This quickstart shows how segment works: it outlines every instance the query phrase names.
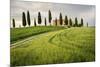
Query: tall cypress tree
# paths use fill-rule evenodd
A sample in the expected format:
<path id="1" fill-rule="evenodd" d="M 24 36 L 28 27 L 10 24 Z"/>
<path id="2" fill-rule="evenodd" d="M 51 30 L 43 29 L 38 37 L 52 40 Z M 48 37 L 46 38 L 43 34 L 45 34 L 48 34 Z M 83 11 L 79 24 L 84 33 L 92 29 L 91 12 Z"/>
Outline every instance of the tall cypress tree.
<path id="1" fill-rule="evenodd" d="M 42 13 L 38 12 L 38 24 L 41 24 L 42 20 L 41 18 L 41 14 Z"/>
<path id="2" fill-rule="evenodd" d="M 51 26 L 52 15 L 51 16 L 51 12 L 50 9 L 48 13 L 49 17 L 48 16 L 49 20 L 49 22 Z"/>
<path id="3" fill-rule="evenodd" d="M 75 27 L 78 27 L 78 21 L 76 16 L 75 21 Z"/>
<path id="4" fill-rule="evenodd" d="M 57 27 L 57 17 L 55 20 L 55 24 Z"/>
<path id="5" fill-rule="evenodd" d="M 63 23 L 62 16 L 61 12 L 59 17 L 60 25 L 64 24 Z"/>
<path id="6" fill-rule="evenodd" d="M 28 10 L 27 13 L 27 20 L 29 27 L 31 25 L 30 16 L 30 14 Z"/>
<path id="7" fill-rule="evenodd" d="M 88 21 L 87 23 L 87 28 L 88 26 Z"/>
<path id="8" fill-rule="evenodd" d="M 81 26 L 83 26 L 83 18 L 81 18 Z"/>
<path id="9" fill-rule="evenodd" d="M 15 28 L 15 19 L 13 18 L 12 20 L 13 28 Z"/>
<path id="10" fill-rule="evenodd" d="M 36 28 L 36 19 L 34 17 L 34 25 Z"/>
<path id="11" fill-rule="evenodd" d="M 26 24 L 26 17 L 24 11 L 22 14 L 22 24 L 25 28 Z"/>
<path id="12" fill-rule="evenodd" d="M 68 25 L 68 19 L 66 15 L 65 18 L 65 22 L 64 20 L 65 25 Z"/>
<path id="13" fill-rule="evenodd" d="M 45 17 L 45 26 L 47 26 L 47 22 Z"/>
<path id="14" fill-rule="evenodd" d="M 69 22 L 69 26 L 72 26 L 72 19 L 70 17 Z"/>

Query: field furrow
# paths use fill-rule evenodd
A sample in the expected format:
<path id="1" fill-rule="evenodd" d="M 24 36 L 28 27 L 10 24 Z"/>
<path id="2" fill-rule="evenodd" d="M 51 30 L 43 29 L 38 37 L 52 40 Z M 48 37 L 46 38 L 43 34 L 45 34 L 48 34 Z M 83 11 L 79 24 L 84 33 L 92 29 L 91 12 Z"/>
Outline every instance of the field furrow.
<path id="1" fill-rule="evenodd" d="M 13 48 L 11 48 L 11 64 L 14 65 L 18 65 L 16 66 L 23 65 L 29 65 L 42 64 L 46 64 L 63 63 L 76 62 L 80 62 L 80 61 L 84 62 L 89 61 L 94 61 L 95 59 L 95 30 L 94 28 L 68 28 L 70 29 L 65 29 L 54 31 L 49 32 L 41 34 L 37 36 L 32 36 L 34 37 L 27 41 L 26 41 L 23 43 L 21 42 L 16 45 L 20 44 L 20 46 L 17 46 Z"/>

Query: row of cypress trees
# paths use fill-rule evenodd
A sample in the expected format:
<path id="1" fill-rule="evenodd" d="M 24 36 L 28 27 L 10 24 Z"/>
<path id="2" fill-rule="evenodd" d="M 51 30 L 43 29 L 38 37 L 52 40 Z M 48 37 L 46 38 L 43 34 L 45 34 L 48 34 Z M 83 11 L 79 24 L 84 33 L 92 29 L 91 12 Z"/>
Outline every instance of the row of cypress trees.
<path id="1" fill-rule="evenodd" d="M 71 17 L 69 20 L 67 16 L 65 16 L 64 23 L 64 25 L 70 26 L 79 27 L 83 26 L 83 18 L 81 18 L 81 22 L 82 23 L 78 24 L 77 16 L 75 19 L 75 23 L 73 24 Z M 22 24 L 24 27 L 28 24 L 29 27 L 31 25 L 30 14 L 28 10 L 27 12 L 27 16 L 26 18 L 25 12 L 22 12 Z M 52 17 L 50 9 L 48 12 L 48 20 L 51 27 L 51 23 Z M 38 14 L 38 24 L 40 25 L 42 21 L 41 17 L 41 13 L 39 11 Z M 62 14 L 61 12 L 59 16 L 59 21 L 60 25 L 63 25 L 63 21 Z M 13 23 L 12 22 L 14 29 L 15 27 L 15 19 L 13 17 L 12 21 Z M 37 26 L 36 22 L 36 18 L 34 18 L 34 26 Z M 46 27 L 47 25 L 47 21 L 45 16 L 45 20 L 44 23 Z M 57 27 L 57 21 L 58 21 L 56 17 L 55 19 L 55 24 Z M 27 22 L 26 20 L 27 19 Z"/>

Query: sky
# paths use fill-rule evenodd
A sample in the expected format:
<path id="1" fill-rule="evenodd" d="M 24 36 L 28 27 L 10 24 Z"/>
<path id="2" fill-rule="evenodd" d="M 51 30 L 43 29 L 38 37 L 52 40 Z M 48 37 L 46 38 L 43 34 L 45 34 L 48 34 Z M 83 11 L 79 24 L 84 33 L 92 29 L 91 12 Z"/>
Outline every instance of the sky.
<path id="1" fill-rule="evenodd" d="M 38 12 L 42 13 L 41 14 L 42 18 L 42 25 L 44 25 L 44 19 L 46 16 L 47 22 L 48 22 L 48 12 L 50 9 L 52 16 L 52 22 L 55 18 L 59 19 L 59 15 L 61 11 L 63 19 L 64 19 L 67 14 L 69 20 L 69 18 L 72 18 L 73 23 L 75 19 L 76 16 L 78 18 L 79 24 L 82 17 L 84 21 L 84 24 L 85 26 L 88 21 L 88 25 L 91 26 L 95 26 L 95 6 L 93 5 L 83 5 L 75 4 L 61 3 L 57 3 L 41 2 L 31 1 L 15 0 L 11 0 L 11 6 L 10 4 L 11 12 L 11 28 L 12 26 L 12 21 L 13 17 L 15 19 L 16 27 L 22 26 L 22 12 L 26 12 L 25 13 L 27 17 L 27 11 L 28 9 L 30 13 L 31 23 L 32 27 L 34 24 L 34 19 L 35 17 L 37 22 Z M 50 25 L 49 24 L 49 23 L 46 24 Z"/>

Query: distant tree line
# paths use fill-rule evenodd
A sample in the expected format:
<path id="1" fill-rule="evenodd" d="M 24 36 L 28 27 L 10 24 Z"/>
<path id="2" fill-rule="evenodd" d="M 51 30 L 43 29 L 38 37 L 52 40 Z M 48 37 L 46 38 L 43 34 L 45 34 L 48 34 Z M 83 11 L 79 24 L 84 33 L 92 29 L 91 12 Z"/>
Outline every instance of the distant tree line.
<path id="1" fill-rule="evenodd" d="M 73 23 L 72 18 L 69 18 L 68 20 L 67 14 L 63 20 L 62 13 L 60 13 L 59 18 L 58 20 L 57 17 L 55 18 L 55 22 L 54 22 L 56 27 L 57 25 L 58 27 L 58 23 L 57 22 L 59 21 L 60 26 L 64 25 L 70 27 L 82 27 L 84 25 L 83 20 L 83 19 L 82 17 L 80 23 L 78 23 L 78 20 L 76 16 L 74 21 Z M 24 11 L 23 13 L 22 11 L 22 26 L 25 27 L 26 27 L 27 24 L 30 28 L 31 24 L 30 14 L 28 10 L 27 12 L 27 18 Z M 38 26 L 37 25 L 38 22 L 38 25 L 41 25 L 42 21 L 41 13 L 39 11 L 38 14 L 37 23 L 36 22 L 36 18 L 34 18 L 34 26 Z M 51 27 L 52 15 L 50 9 L 48 12 L 48 21 Z M 15 27 L 15 20 L 13 17 L 12 21 L 12 25 L 14 29 Z M 44 21 L 44 25 L 47 26 L 47 21 L 45 16 Z M 87 26 L 88 28 L 88 24 L 87 22 Z"/>

